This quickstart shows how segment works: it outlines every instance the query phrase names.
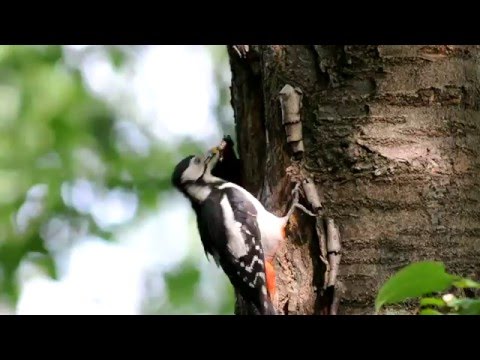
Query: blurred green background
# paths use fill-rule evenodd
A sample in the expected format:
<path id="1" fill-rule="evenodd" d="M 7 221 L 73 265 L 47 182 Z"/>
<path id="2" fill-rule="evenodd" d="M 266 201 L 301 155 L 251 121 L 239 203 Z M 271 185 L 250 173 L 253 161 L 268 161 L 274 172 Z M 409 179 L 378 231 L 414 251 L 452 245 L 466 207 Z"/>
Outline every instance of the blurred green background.
<path id="1" fill-rule="evenodd" d="M 191 153 L 203 151 L 220 140 L 223 134 L 233 134 L 233 116 L 229 99 L 230 71 L 225 46 L 78 46 L 0 46 L 0 313 L 5 314 L 233 314 L 233 300 L 231 287 L 222 272 L 206 259 L 197 234 L 193 214 L 186 200 L 170 188 L 171 170 L 180 159 Z"/>

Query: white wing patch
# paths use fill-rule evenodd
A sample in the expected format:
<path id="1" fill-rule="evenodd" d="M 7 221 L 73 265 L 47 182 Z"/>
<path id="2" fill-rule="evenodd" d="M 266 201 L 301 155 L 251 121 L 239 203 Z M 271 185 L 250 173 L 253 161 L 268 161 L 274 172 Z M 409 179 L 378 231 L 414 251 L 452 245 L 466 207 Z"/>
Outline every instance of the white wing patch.
<path id="1" fill-rule="evenodd" d="M 257 221 L 261 235 L 261 239 L 263 250 L 268 258 L 274 255 L 280 243 L 283 239 L 283 232 L 284 220 L 265 209 L 258 199 L 245 189 L 233 183 L 224 183 L 217 188 L 222 189 L 233 188 L 241 192 L 253 205 L 257 211 Z"/>
<path id="2" fill-rule="evenodd" d="M 223 214 L 226 233 L 228 250 L 234 257 L 233 262 L 236 269 L 237 278 L 235 279 L 246 296 L 253 297 L 249 299 L 256 302 L 260 308 L 267 308 L 271 306 L 268 300 L 268 292 L 266 284 L 266 279 L 264 259 L 264 253 L 262 245 L 262 239 L 263 233 L 278 235 L 270 229 L 275 227 L 282 220 L 265 210 L 261 204 L 250 194 L 245 190 L 230 183 L 220 185 L 217 189 L 222 190 L 223 195 L 220 200 L 220 204 Z M 268 219 L 267 227 L 263 229 L 256 227 L 261 226 L 259 219 L 259 213 Z M 239 208 L 234 210 L 231 204 L 238 204 Z M 281 233 L 281 227 L 278 227 L 278 233 Z M 245 221 L 246 223 L 242 225 L 239 221 Z"/>
<path id="3" fill-rule="evenodd" d="M 228 248 L 231 254 L 238 258 L 245 256 L 247 252 L 246 244 L 241 232 L 241 223 L 235 221 L 233 211 L 226 195 L 224 195 L 221 199 L 220 204 L 222 208 L 224 216 L 224 224 L 227 231 Z"/>

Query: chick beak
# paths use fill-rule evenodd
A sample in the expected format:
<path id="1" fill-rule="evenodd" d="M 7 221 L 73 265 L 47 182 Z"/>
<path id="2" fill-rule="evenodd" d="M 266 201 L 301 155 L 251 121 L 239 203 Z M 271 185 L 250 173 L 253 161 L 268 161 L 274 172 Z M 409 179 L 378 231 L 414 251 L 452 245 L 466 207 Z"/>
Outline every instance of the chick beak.
<path id="1" fill-rule="evenodd" d="M 219 161 L 221 162 L 223 160 L 224 150 L 227 145 L 226 141 L 224 140 L 223 139 L 221 143 L 217 148 L 218 152 L 220 153 Z"/>

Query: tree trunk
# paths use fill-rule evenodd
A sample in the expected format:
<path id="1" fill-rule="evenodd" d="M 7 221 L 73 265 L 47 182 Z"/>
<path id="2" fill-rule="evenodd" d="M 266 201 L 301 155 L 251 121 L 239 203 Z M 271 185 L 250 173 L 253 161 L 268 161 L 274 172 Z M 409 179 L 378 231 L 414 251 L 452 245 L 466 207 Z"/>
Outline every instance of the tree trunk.
<path id="1" fill-rule="evenodd" d="M 245 58 L 229 47 L 232 76 L 232 105 L 235 113 L 238 151 L 243 162 L 244 184 L 273 213 L 284 215 L 290 200 L 291 182 L 299 172 L 314 179 L 322 204 L 323 225 L 328 217 L 339 227 L 342 249 L 337 281 L 344 286 L 338 314 L 371 314 L 378 289 L 390 275 L 410 262 L 427 259 L 443 261 L 450 272 L 479 278 L 480 226 L 480 170 L 479 65 L 480 46 L 251 46 Z M 324 287 L 325 266 L 321 259 L 321 248 L 315 218 L 296 210 L 288 231 L 289 241 L 280 249 L 275 263 L 277 284 L 276 308 L 282 314 L 327 314 L 332 297 Z M 287 141 L 279 93 L 287 83 L 303 92 L 301 114 L 305 152 L 295 155 Z M 302 203 L 311 210 L 306 200 L 302 196 Z M 241 303 L 235 312 L 243 313 Z"/>

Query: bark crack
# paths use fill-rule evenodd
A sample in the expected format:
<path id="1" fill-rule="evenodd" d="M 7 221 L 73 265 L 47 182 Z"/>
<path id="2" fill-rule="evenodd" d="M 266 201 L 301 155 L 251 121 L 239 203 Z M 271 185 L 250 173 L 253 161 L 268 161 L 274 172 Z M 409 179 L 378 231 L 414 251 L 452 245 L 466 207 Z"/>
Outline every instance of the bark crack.
<path id="1" fill-rule="evenodd" d="M 312 178 L 322 206 L 321 218 L 314 219 L 295 213 L 288 229 L 288 239 L 275 263 L 278 273 L 279 312 L 290 314 L 330 314 L 340 304 L 338 314 L 373 313 L 374 300 L 380 286 L 396 270 L 413 261 L 435 257 L 456 273 L 473 272 L 476 277 L 480 272 L 476 258 L 480 252 L 480 229 L 477 210 L 480 199 L 479 114 L 480 84 L 478 73 L 480 46 L 397 46 L 357 45 L 351 46 L 293 45 L 249 46 L 258 49 L 258 73 L 256 82 L 244 78 L 253 75 L 249 65 L 235 53 L 232 84 L 236 119 L 241 122 L 239 135 L 249 188 L 253 193 L 266 184 L 260 200 L 278 213 L 285 208 L 283 204 L 292 180 Z M 294 156 L 281 121 L 278 94 L 287 83 L 302 89 L 304 96 L 301 117 L 304 152 L 298 159 Z M 327 286 L 329 277 L 323 276 L 330 265 L 329 256 L 340 254 L 324 248 L 325 216 L 333 218 L 341 231 L 341 265 L 336 282 L 341 301 L 333 299 L 334 289 Z M 314 200 L 308 201 L 302 192 L 300 200 L 307 209 L 315 213 Z M 253 98 L 260 99 L 262 106 L 255 109 Z M 252 88 L 241 84 L 250 81 Z M 342 285 L 349 289 L 342 293 Z"/>
<path id="2" fill-rule="evenodd" d="M 337 276 L 340 264 L 341 254 L 340 235 L 339 230 L 332 219 L 323 217 L 323 207 L 318 192 L 312 180 L 299 167 L 304 161 L 290 166 L 287 171 L 292 177 L 295 183 L 303 185 L 302 189 L 306 200 L 314 211 L 314 214 L 302 206 L 297 206 L 305 213 L 316 218 L 315 224 L 316 234 L 320 252 L 319 257 L 321 261 L 325 266 L 323 273 L 323 285 L 317 295 L 321 297 L 327 297 L 326 311 L 322 309 L 321 311 L 333 315 L 337 314 L 341 294 L 344 286 L 340 284 L 340 292 L 337 283 Z M 294 88 L 287 83 L 280 92 L 280 101 L 282 109 L 282 123 L 286 131 L 286 140 L 292 147 L 294 154 L 298 154 L 298 147 L 297 142 L 301 144 L 300 156 L 303 158 L 304 147 L 302 133 L 302 120 L 300 112 L 302 105 L 303 93 L 300 88 Z M 326 302 L 317 300 L 317 305 Z M 295 131 L 288 127 L 293 125 L 295 126 Z"/>

